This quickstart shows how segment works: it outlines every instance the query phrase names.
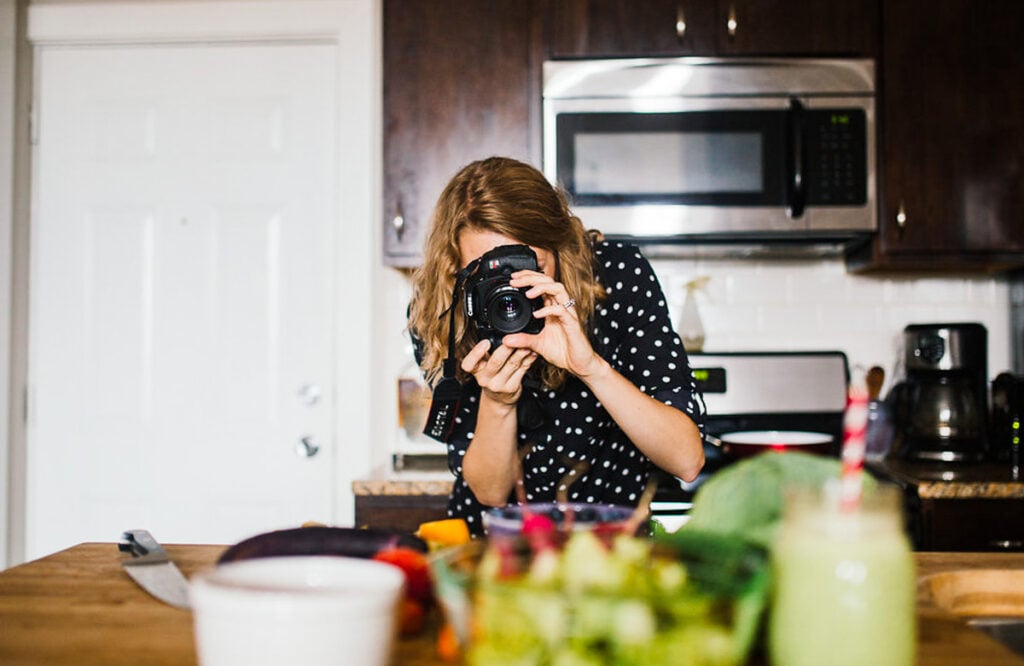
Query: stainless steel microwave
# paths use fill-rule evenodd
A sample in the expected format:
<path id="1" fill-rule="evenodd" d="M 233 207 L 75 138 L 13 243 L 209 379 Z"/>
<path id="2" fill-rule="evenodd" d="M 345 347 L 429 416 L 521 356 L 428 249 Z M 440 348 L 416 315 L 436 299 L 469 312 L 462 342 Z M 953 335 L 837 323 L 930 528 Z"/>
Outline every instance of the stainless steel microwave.
<path id="1" fill-rule="evenodd" d="M 660 58 L 547 61 L 543 69 L 543 164 L 546 177 L 564 187 L 584 225 L 602 230 L 607 235 L 642 242 L 740 242 L 840 243 L 864 238 L 876 229 L 875 77 L 873 61 L 849 59 L 721 59 L 684 57 Z"/>

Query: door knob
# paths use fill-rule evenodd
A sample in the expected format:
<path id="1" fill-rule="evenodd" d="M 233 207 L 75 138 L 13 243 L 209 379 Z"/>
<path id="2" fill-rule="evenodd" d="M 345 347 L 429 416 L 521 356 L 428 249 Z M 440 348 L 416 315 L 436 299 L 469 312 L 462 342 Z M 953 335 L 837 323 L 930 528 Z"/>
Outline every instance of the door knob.
<path id="1" fill-rule="evenodd" d="M 320 449 L 320 448 L 313 440 L 312 436 L 306 436 L 302 437 L 296 447 L 296 454 L 301 457 L 310 458 L 316 456 Z"/>
<path id="2" fill-rule="evenodd" d="M 318 384 L 310 383 L 301 386 L 298 391 L 299 398 L 306 405 L 311 406 L 316 405 L 321 396 L 321 389 Z"/>

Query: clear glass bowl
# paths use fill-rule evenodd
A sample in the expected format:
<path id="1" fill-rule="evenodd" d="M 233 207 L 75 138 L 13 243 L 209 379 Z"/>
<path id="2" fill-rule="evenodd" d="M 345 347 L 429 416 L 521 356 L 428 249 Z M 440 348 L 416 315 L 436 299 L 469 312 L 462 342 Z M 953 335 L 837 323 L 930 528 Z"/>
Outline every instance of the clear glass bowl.
<path id="1" fill-rule="evenodd" d="M 601 529 L 617 531 L 632 517 L 635 509 L 627 506 L 608 504 L 568 503 L 550 502 L 552 503 L 531 503 L 523 505 L 510 505 L 492 509 L 484 513 L 483 523 L 488 536 L 517 536 L 521 533 L 524 517 L 529 514 L 545 516 L 552 521 L 557 531 L 565 533 L 577 530 L 588 530 Z"/>
<path id="2" fill-rule="evenodd" d="M 436 595 L 464 650 L 467 664 L 574 664 L 732 666 L 745 662 L 758 632 L 768 594 L 770 570 L 763 550 L 717 535 L 691 533 L 670 535 L 657 542 L 641 537 L 617 537 L 609 543 L 592 533 L 583 538 L 591 541 L 581 546 L 578 532 L 553 549 L 536 552 L 525 539 L 504 538 L 476 541 L 435 554 L 431 560 Z"/>

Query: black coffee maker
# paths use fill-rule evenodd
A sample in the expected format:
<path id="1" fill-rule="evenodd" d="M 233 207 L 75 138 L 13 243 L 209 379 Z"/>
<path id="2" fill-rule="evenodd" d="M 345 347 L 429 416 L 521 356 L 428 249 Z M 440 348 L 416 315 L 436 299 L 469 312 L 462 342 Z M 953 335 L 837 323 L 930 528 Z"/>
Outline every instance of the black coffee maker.
<path id="1" fill-rule="evenodd" d="M 988 421 L 987 394 L 987 331 L 983 325 L 976 323 L 909 324 L 903 331 L 905 379 L 892 389 L 887 399 L 893 415 L 895 434 L 891 456 L 908 460 L 954 462 L 976 462 L 986 458 Z"/>

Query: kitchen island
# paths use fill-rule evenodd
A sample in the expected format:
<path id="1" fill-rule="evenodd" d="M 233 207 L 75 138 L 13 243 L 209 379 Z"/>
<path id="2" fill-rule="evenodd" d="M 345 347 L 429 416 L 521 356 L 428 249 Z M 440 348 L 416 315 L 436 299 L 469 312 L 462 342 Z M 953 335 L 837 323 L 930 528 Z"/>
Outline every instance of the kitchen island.
<path id="1" fill-rule="evenodd" d="M 193 666 L 196 662 L 190 613 L 160 603 L 141 590 L 121 569 L 122 556 L 115 543 L 84 543 L 40 559 L 0 572 L 0 664 L 7 666 L 135 666 L 142 663 L 152 666 Z M 1024 659 L 930 603 L 922 587 L 918 601 L 919 638 L 917 666 L 969 666 L 1024 665 Z M 1008 568 L 1024 571 L 1024 555 L 991 553 L 915 553 L 919 576 L 960 569 Z M 439 619 L 435 616 L 421 636 L 398 640 L 392 662 L 396 666 L 445 666 L 434 650 Z M 168 545 L 165 549 L 186 576 L 211 567 L 226 547 L 211 545 Z"/>

